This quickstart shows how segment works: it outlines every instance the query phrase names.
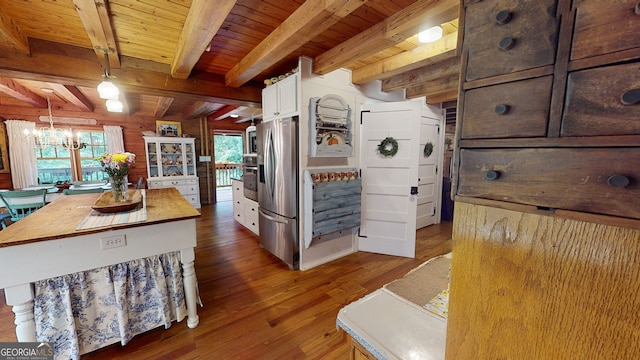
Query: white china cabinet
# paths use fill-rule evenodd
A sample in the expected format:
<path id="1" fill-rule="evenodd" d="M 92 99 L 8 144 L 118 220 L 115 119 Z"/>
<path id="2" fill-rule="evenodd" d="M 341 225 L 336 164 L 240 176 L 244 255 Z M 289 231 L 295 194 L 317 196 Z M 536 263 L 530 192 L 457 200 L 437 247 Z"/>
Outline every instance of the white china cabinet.
<path id="1" fill-rule="evenodd" d="M 196 174 L 196 162 L 194 138 L 165 137 L 144 137 L 147 160 L 147 167 L 148 177 L 147 182 L 150 189 L 158 188 L 175 187 L 195 208 L 200 208 L 199 183 Z"/>

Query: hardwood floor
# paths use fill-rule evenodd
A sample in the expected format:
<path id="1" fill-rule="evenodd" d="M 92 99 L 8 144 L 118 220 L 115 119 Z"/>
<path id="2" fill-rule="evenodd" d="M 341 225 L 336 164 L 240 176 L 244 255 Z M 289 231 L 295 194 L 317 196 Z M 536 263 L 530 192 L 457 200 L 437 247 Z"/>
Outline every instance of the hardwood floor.
<path id="1" fill-rule="evenodd" d="M 306 271 L 291 271 L 278 260 L 260 248 L 257 237 L 233 220 L 232 202 L 227 201 L 202 207 L 202 216 L 197 222 L 196 272 L 198 279 L 200 295 L 205 307 L 198 308 L 200 323 L 196 329 L 188 329 L 185 321 L 174 324 L 168 329 L 159 328 L 137 336 L 124 347 L 116 344 L 82 356 L 84 360 L 111 359 L 348 359 L 350 347 L 346 333 L 336 330 L 336 317 L 341 308 L 395 279 L 399 278 L 428 259 L 451 251 L 451 222 L 446 222 L 418 230 L 415 259 L 359 252 Z M 0 298 L 0 342 L 16 341 L 11 307 L 5 305 L 3 292 Z"/>

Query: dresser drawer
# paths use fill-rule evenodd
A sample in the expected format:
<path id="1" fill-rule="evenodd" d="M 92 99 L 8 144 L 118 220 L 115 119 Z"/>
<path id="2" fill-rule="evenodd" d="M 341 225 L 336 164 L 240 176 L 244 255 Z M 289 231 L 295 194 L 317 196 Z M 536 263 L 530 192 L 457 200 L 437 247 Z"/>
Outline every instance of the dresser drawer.
<path id="1" fill-rule="evenodd" d="M 629 49 L 640 47 L 640 3 L 636 0 L 573 0 L 576 13 L 573 42 L 571 53 L 571 60 L 577 60 L 595 56 L 613 53 Z"/>
<path id="2" fill-rule="evenodd" d="M 568 136 L 640 135 L 640 62 L 620 65 L 610 66 L 578 71 L 569 74 L 561 135 Z"/>
<path id="3" fill-rule="evenodd" d="M 460 150 L 460 167 L 457 190 L 457 195 L 474 197 L 554 208 L 640 219 L 640 173 L 640 148 L 568 148 L 558 149 L 542 148 L 538 149 L 464 149 Z"/>
<path id="4" fill-rule="evenodd" d="M 517 0 L 488 0 L 478 2 L 466 7 L 465 11 L 464 40 L 464 48 L 468 53 L 468 63 L 466 75 L 468 81 L 554 64 L 557 42 L 558 20 L 555 16 L 556 8 L 556 0 L 521 1 Z"/>
<path id="5" fill-rule="evenodd" d="M 465 139 L 474 138 L 501 138 L 524 137 L 546 137 L 549 114 L 549 101 L 553 80 L 551 75 L 543 77 L 519 81 L 469 90 L 465 92 L 461 137 Z M 531 94 L 537 94 L 533 98 Z"/>

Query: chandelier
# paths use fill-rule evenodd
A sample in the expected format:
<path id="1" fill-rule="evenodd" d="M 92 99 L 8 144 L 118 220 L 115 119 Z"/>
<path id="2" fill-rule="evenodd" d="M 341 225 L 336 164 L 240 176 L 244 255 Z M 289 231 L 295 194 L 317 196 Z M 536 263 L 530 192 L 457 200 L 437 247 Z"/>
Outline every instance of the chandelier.
<path id="1" fill-rule="evenodd" d="M 41 149 L 48 146 L 59 146 L 65 149 L 74 150 L 86 148 L 86 144 L 81 142 L 80 139 L 81 134 L 79 132 L 74 135 L 70 129 L 58 129 L 54 127 L 53 122 L 52 110 L 50 96 L 50 94 L 54 91 L 46 88 L 41 90 L 45 93 L 47 99 L 48 109 L 49 127 L 43 127 L 30 131 L 26 129 L 24 131 L 25 136 L 29 137 L 34 139 L 36 145 Z"/>

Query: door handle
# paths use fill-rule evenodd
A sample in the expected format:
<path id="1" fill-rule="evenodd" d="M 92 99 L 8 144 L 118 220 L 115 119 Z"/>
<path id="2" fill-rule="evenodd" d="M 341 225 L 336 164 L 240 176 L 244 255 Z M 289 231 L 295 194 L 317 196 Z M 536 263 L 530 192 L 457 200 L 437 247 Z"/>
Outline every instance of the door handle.
<path id="1" fill-rule="evenodd" d="M 263 216 L 269 220 L 279 223 L 286 224 L 288 223 L 288 221 L 279 219 L 275 217 L 269 215 L 264 212 L 260 209 L 259 208 L 259 213 Z"/>
<path id="2" fill-rule="evenodd" d="M 416 186 L 412 186 L 410 190 L 410 195 L 417 195 L 418 193 L 418 187 Z"/>

